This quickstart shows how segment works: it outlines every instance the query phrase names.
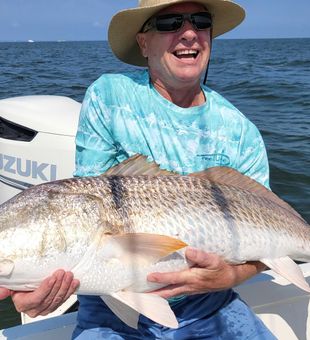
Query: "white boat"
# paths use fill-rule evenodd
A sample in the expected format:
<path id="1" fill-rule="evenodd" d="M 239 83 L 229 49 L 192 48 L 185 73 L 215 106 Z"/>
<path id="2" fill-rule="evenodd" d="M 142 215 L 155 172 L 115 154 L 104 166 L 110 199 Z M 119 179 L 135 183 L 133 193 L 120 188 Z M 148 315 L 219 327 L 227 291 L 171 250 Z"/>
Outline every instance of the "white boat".
<path id="1" fill-rule="evenodd" d="M 74 167 L 75 136 L 81 104 L 67 97 L 53 96 L 27 96 L 0 100 L 0 205 L 4 202 L 27 187 L 47 181 L 71 177 Z M 248 303 L 279 340 L 310 340 L 310 308 L 309 301 L 310 295 L 291 284 L 281 277 L 271 271 L 266 271 L 236 288 L 236 289 L 244 300 Z M 76 322 L 76 312 L 66 313 L 76 301 L 76 297 L 72 296 L 65 304 L 46 317 L 40 317 L 32 319 L 23 314 L 21 315 L 22 325 L 0 331 L 0 339 L 46 340 L 53 339 L 70 339 Z M 303 272 L 309 284 L 310 282 L 310 263 L 299 265 Z"/>
<path id="2" fill-rule="evenodd" d="M 1 204 L 27 187 L 47 181 L 64 178 L 71 177 L 74 167 L 74 162 L 75 136 L 81 104 L 67 97 L 51 96 L 27 96 L 0 100 L 0 204 Z"/>

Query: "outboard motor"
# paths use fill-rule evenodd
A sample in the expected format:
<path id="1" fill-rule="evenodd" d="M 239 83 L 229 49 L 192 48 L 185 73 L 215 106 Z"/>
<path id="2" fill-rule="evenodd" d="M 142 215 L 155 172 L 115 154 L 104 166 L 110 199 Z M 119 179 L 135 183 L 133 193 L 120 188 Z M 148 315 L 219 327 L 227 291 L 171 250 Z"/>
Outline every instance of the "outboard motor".
<path id="1" fill-rule="evenodd" d="M 71 177 L 74 171 L 75 151 L 75 136 L 77 128 L 81 104 L 69 98 L 60 96 L 26 96 L 0 100 L 0 204 L 11 198 L 25 188 L 44 182 Z"/>

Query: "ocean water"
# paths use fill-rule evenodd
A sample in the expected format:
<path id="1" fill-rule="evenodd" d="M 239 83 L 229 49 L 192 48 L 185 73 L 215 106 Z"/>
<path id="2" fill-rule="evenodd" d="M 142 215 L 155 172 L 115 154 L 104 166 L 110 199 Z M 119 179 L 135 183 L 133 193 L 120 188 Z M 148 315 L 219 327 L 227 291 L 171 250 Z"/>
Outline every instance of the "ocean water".
<path id="1" fill-rule="evenodd" d="M 214 43 L 208 81 L 209 86 L 223 95 L 228 99 L 256 124 L 264 138 L 270 162 L 271 182 L 272 190 L 289 203 L 310 223 L 310 61 L 310 39 L 260 39 L 258 40 L 216 40 Z M 120 62 L 112 55 L 106 42 L 35 42 L 33 43 L 0 43 L 0 99 L 17 96 L 40 94 L 53 95 L 65 95 L 81 102 L 88 85 L 102 74 L 132 70 L 140 72 L 139 68 L 135 68 Z M 15 312 L 9 299 L 0 302 L 0 329 L 20 323 L 19 315 Z"/>

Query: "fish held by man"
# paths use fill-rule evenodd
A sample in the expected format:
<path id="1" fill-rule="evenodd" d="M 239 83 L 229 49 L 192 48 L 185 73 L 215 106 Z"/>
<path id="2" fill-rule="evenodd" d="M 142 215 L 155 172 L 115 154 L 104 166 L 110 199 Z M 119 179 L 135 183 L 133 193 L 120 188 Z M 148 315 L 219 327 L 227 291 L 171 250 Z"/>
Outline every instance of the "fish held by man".
<path id="1" fill-rule="evenodd" d="M 73 272 L 80 283 L 77 293 L 87 295 L 100 295 L 104 301 L 118 317 L 131 327 L 137 328 L 139 314 L 143 315 L 167 327 L 177 327 L 177 321 L 166 300 L 149 292 L 159 287 L 145 279 L 153 271 L 173 271 L 188 268 L 183 251 L 187 245 L 218 254 L 228 262 L 237 264 L 249 261 L 261 261 L 300 288 L 310 293 L 310 288 L 299 268 L 293 260 L 310 262 L 310 227 L 295 210 L 262 185 L 232 169 L 218 167 L 190 176 L 180 176 L 160 169 L 156 164 L 147 162 L 143 156 L 137 155 L 98 177 L 91 177 L 68 179 L 42 184 L 26 190 L 0 206 L 0 286 L 19 291 L 33 290 L 53 271 L 60 268 Z"/>

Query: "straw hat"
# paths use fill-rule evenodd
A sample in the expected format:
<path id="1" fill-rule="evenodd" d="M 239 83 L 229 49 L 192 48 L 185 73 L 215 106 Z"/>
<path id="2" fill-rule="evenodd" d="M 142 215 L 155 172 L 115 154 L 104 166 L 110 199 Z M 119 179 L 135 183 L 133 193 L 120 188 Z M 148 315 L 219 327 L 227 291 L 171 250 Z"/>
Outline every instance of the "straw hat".
<path id="1" fill-rule="evenodd" d="M 139 7 L 120 11 L 111 20 L 109 28 L 108 37 L 111 48 L 114 54 L 122 61 L 129 64 L 140 66 L 147 66 L 147 61 L 141 54 L 140 49 L 136 41 L 136 35 L 141 29 L 144 23 L 151 17 L 164 8 L 178 3 L 187 2 L 195 2 L 204 5 L 212 15 L 213 25 L 213 37 L 216 37 L 232 29 L 241 23 L 245 16 L 245 12 L 243 8 L 237 4 L 229 0 L 144 0 L 139 0 Z"/>

